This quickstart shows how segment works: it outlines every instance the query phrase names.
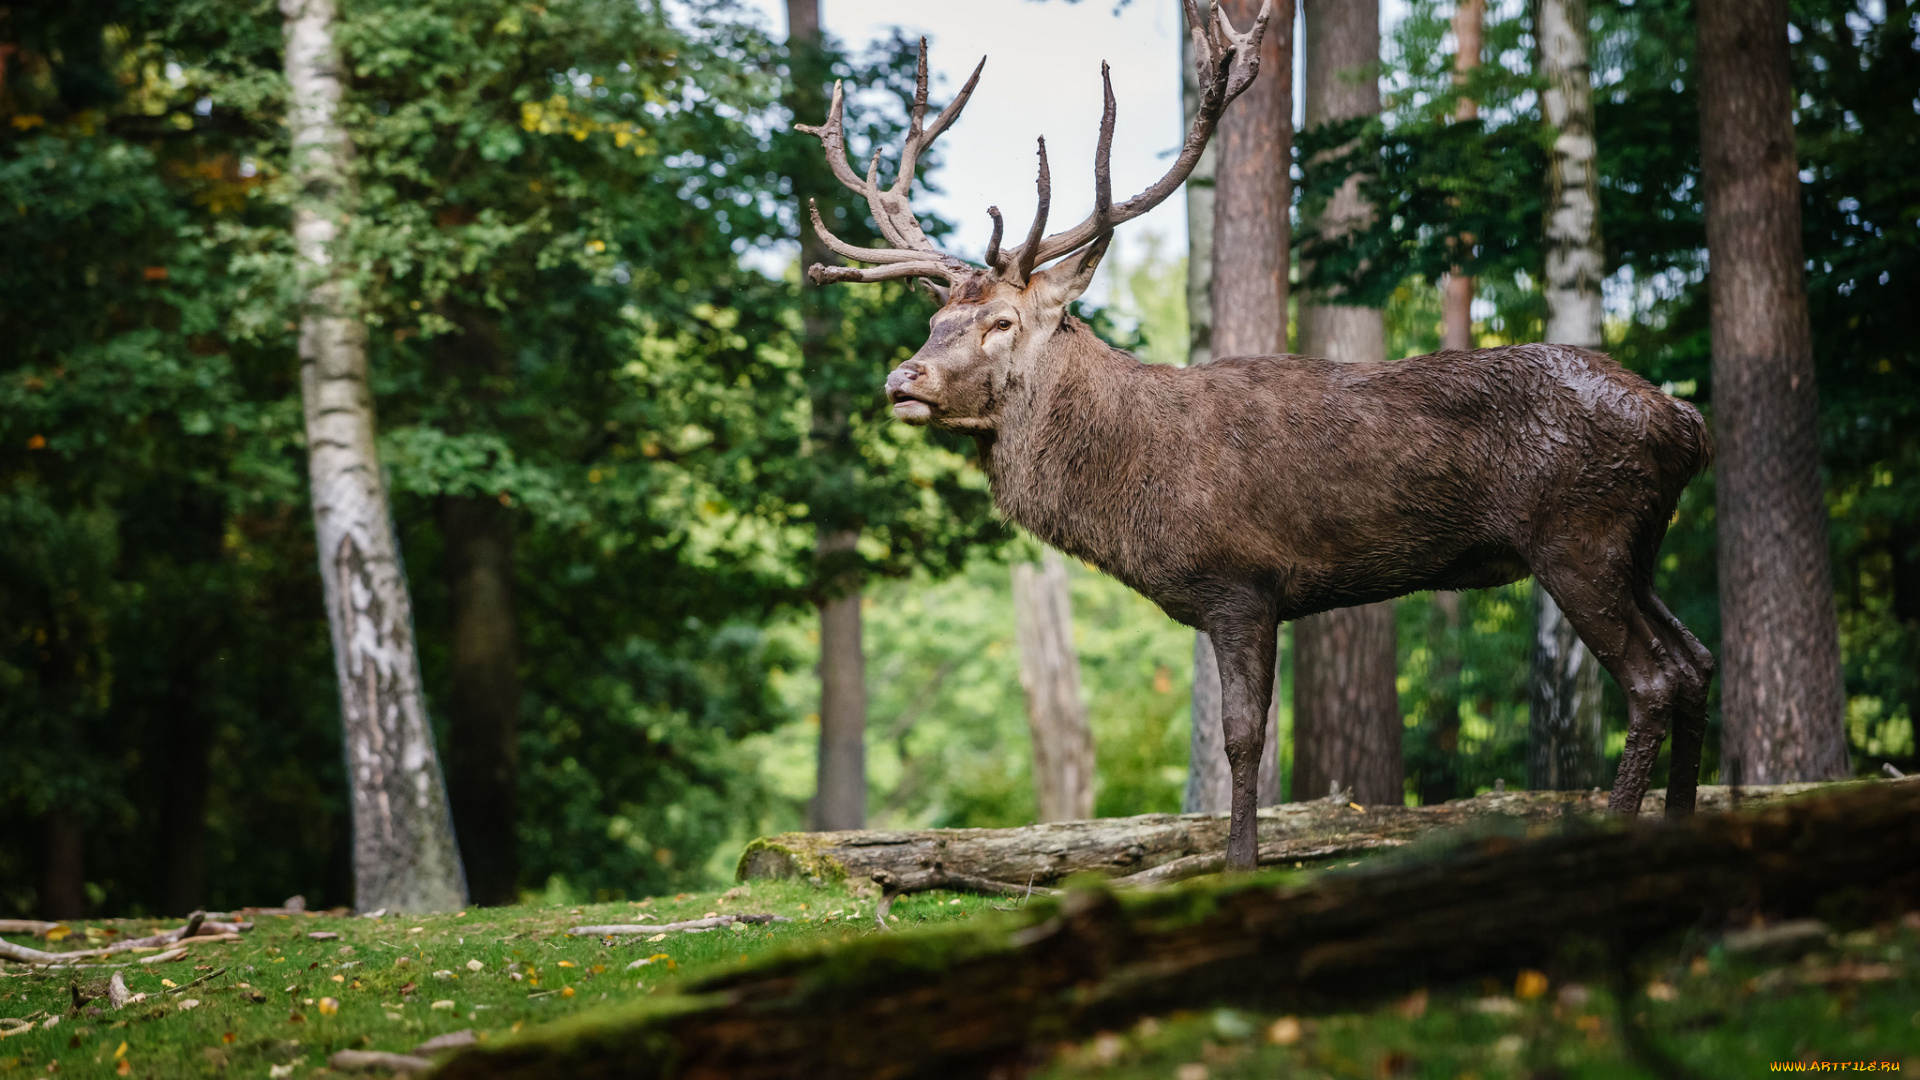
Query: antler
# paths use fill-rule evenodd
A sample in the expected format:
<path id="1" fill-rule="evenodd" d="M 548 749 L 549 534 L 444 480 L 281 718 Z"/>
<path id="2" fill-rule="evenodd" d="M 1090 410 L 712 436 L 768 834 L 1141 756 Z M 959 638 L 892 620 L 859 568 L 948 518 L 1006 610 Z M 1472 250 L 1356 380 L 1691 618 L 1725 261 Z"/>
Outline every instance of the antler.
<path id="1" fill-rule="evenodd" d="M 1144 191 L 1116 207 L 1111 199 L 1110 159 L 1116 109 L 1108 68 L 1102 65 L 1105 100 L 1095 164 L 1096 195 L 1094 212 L 1084 221 L 1067 230 L 1039 239 L 1047 212 L 1047 179 L 1043 146 L 1041 154 L 1041 204 L 1031 239 L 1020 247 L 1002 254 L 995 268 L 1023 284 L 1033 267 L 1060 257 L 1110 233 L 1115 226 L 1142 215 L 1168 198 L 1192 174 L 1225 108 L 1256 78 L 1261 64 L 1260 45 L 1272 12 L 1272 0 L 1265 0 L 1251 28 L 1245 33 L 1235 32 L 1217 0 L 1212 0 L 1210 17 L 1203 26 L 1195 0 L 1183 0 L 1193 41 L 1201 95 L 1196 115 L 1181 150 L 1165 176 Z"/>
<path id="2" fill-rule="evenodd" d="M 809 209 L 815 231 L 829 248 L 847 259 L 879 265 L 864 269 L 815 265 L 807 272 L 816 281 L 877 281 L 910 276 L 936 276 L 950 281 L 978 272 L 978 268 L 938 249 L 925 234 L 910 206 L 910 194 L 919 156 L 959 117 L 977 84 L 986 61 L 984 57 L 962 89 L 929 126 L 922 126 L 928 105 L 927 42 L 921 39 L 909 133 L 903 146 L 894 183 L 889 189 L 878 185 L 880 155 L 876 150 L 864 179 L 855 173 L 847 159 L 843 123 L 844 102 L 842 85 L 836 80 L 827 122 L 820 126 L 797 124 L 796 129 L 818 137 L 835 176 L 846 188 L 863 197 L 889 248 L 862 248 L 842 241 L 827 229 L 815 204 L 810 200 Z"/>

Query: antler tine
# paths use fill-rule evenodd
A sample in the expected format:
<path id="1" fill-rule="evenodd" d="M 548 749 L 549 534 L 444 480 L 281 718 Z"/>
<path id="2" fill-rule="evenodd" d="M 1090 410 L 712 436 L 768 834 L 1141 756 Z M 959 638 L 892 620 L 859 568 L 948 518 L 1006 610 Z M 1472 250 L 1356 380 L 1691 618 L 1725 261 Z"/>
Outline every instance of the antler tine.
<path id="1" fill-rule="evenodd" d="M 1026 241 L 1014 252 L 1015 266 L 1014 283 L 1024 287 L 1030 279 L 1045 230 L 1050 208 L 1050 174 L 1044 139 L 1038 139 L 1038 194 L 1036 214 Z"/>
<path id="2" fill-rule="evenodd" d="M 836 80 L 826 123 L 818 126 L 796 123 L 794 129 L 818 137 L 822 144 L 824 153 L 835 176 L 845 187 L 857 194 L 865 195 L 867 190 L 847 160 L 843 123 L 844 100 L 842 83 Z"/>
<path id="3" fill-rule="evenodd" d="M 925 38 L 922 42 L 914 114 L 909 136 L 903 148 L 898 172 L 892 189 L 893 193 L 903 198 L 908 197 L 920 154 L 954 123 L 964 109 L 978 83 L 986 61 L 984 56 L 954 99 L 941 111 L 930 126 L 923 129 L 920 122 L 926 107 L 927 88 Z"/>
<path id="4" fill-rule="evenodd" d="M 816 233 L 830 250 L 842 257 L 857 261 L 876 264 L 890 264 L 927 261 L 925 253 L 911 250 L 892 248 L 864 248 L 847 243 L 831 232 L 824 222 L 816 201 L 809 198 L 808 203 L 812 223 Z"/>
<path id="5" fill-rule="evenodd" d="M 891 192 L 884 192 L 877 183 L 881 152 L 876 150 L 871 160 L 863 192 L 875 221 L 884 237 L 897 248 L 925 252 L 934 250 L 922 233 L 917 241 L 910 239 L 907 231 L 895 215 L 897 209 L 905 212 L 908 219 L 912 216 L 903 199 L 890 199 Z M 912 220 L 912 233 L 921 233 L 917 220 Z M 889 204 L 897 201 L 901 204 L 898 208 Z"/>
<path id="6" fill-rule="evenodd" d="M 1273 0 L 1265 0 L 1252 28 L 1244 34 L 1235 31 L 1215 0 L 1205 29 L 1198 24 L 1199 13 L 1194 0 L 1184 0 L 1192 31 L 1202 92 L 1198 110 L 1179 155 L 1164 176 L 1141 193 L 1102 214 L 1097 202 L 1095 212 L 1079 225 L 1023 247 L 1018 254 L 1025 260 L 1031 251 L 1034 263 L 1044 263 L 1076 250 L 1111 228 L 1146 213 L 1169 197 L 1189 177 L 1206 146 L 1222 112 L 1257 76 L 1260 65 L 1259 47 L 1272 14 Z M 1110 140 L 1107 117 L 1103 116 L 1102 144 Z M 1096 164 L 1096 184 L 1101 175 Z M 1112 108 L 1109 95 L 1108 117 Z"/>
<path id="7" fill-rule="evenodd" d="M 919 277 L 939 277 L 952 282 L 960 276 L 960 271 L 944 263 L 928 259 L 906 262 L 863 268 L 846 267 L 815 264 L 809 268 L 808 275 L 815 283 L 851 282 L 870 283 L 902 278 Z"/>
<path id="8" fill-rule="evenodd" d="M 1096 150 L 1095 177 L 1096 188 L 1094 218 L 1104 224 L 1112 212 L 1111 175 L 1111 151 L 1117 113 L 1117 108 L 1110 77 L 1110 66 L 1103 59 L 1102 68 L 1104 103 L 1102 120 Z"/>
<path id="9" fill-rule="evenodd" d="M 993 222 L 993 230 L 986 254 L 985 260 L 988 268 L 996 268 L 1000 260 L 1000 251 L 1004 228 L 1004 220 L 997 206 L 990 206 L 987 211 Z"/>

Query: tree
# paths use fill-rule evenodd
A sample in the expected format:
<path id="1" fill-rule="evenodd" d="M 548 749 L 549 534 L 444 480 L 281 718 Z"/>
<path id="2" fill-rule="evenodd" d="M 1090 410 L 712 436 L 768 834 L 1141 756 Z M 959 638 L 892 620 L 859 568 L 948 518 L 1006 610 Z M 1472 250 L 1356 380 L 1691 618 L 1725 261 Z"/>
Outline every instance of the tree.
<path id="1" fill-rule="evenodd" d="M 1013 566 L 1012 579 L 1020 681 L 1025 692 L 1033 750 L 1033 775 L 1040 822 L 1091 819 L 1095 792 L 1095 749 L 1081 690 L 1078 655 L 1075 649 L 1067 567 L 1059 552 L 1046 548 L 1039 564 L 1023 562 Z"/>
<path id="2" fill-rule="evenodd" d="M 1600 287 L 1606 261 L 1599 231 L 1599 175 L 1589 67 L 1588 13 L 1585 0 L 1541 0 L 1536 15 L 1542 114 L 1552 139 L 1548 161 L 1545 270 L 1546 341 L 1598 349 L 1604 346 Z M 1571 789 L 1601 786 L 1606 780 L 1600 666 L 1546 590 L 1536 588 L 1536 635 L 1532 666 L 1532 703 L 1529 723 L 1528 788 Z"/>
<path id="3" fill-rule="evenodd" d="M 1467 88 L 1481 62 L 1486 0 L 1459 0 L 1452 21 L 1456 47 L 1453 70 L 1455 84 L 1462 88 L 1455 110 L 1455 119 L 1462 122 L 1476 120 L 1479 114 L 1478 102 Z M 1474 278 L 1459 267 L 1454 267 L 1443 283 L 1443 323 L 1442 348 L 1463 350 L 1474 348 L 1472 330 L 1472 304 L 1474 297 Z M 1475 240 L 1471 234 L 1461 234 L 1457 241 L 1464 247 L 1471 247 Z"/>
<path id="4" fill-rule="evenodd" d="M 1844 727 L 1839 647 L 1819 460 L 1818 401 L 1801 232 L 1801 194 L 1795 141 L 1786 0 L 1698 0 L 1701 137 L 1712 324 L 1718 546 L 1722 620 L 1724 756 L 1740 783 L 1762 783 L 1842 777 L 1850 771 Z"/>
<path id="5" fill-rule="evenodd" d="M 1401 803 L 1403 796 L 1395 625 L 1391 601 L 1315 615 L 1294 623 L 1294 768 L 1292 789 L 1295 799 L 1317 797 L 1337 785 L 1363 803 Z M 1374 1 L 1305 0 L 1305 124 L 1307 129 L 1375 117 L 1380 112 L 1378 4 Z M 1322 286 L 1300 309 L 1300 352 L 1347 363 L 1385 360 L 1384 324 L 1379 309 L 1359 306 L 1353 298 Z M 1314 235 L 1312 243 L 1337 242 L 1346 234 L 1366 230 L 1375 213 L 1363 197 L 1361 174 L 1355 171 L 1324 201 L 1303 206 L 1303 220 Z"/>
<path id="6" fill-rule="evenodd" d="M 363 325 L 354 314 L 347 281 L 332 250 L 350 196 L 351 145 L 337 115 L 342 95 L 333 0 L 283 0 L 292 154 L 289 169 L 302 195 L 293 212 L 296 247 L 308 275 L 299 347 L 317 547 L 332 633 L 353 799 L 356 907 L 416 911 L 452 910 L 466 903 L 466 888 L 431 729 L 427 721 L 415 646 L 411 599 L 401 569 L 384 478 L 379 467 Z"/>
<path id="7" fill-rule="evenodd" d="M 860 578 L 855 551 L 861 534 L 856 521 L 828 506 L 816 520 L 816 603 L 819 614 L 820 734 L 816 794 L 810 814 L 814 827 L 825 830 L 862 828 L 866 821 L 866 779 L 865 756 L 866 696 L 860 610 Z M 846 457 L 852 399 L 827 369 L 831 356 L 826 340 L 831 332 L 833 305 L 824 287 L 803 277 L 801 284 L 803 319 L 801 350 L 811 373 L 812 441 L 830 459 Z M 789 101 L 793 114 L 811 123 L 826 112 L 825 86 L 829 73 L 817 0 L 788 0 L 788 54 L 791 70 Z M 826 201 L 834 191 L 833 183 L 817 165 L 793 176 L 796 202 Z M 801 267 L 836 261 L 812 229 L 801 227 Z"/>
<path id="8" fill-rule="evenodd" d="M 1262 43 L 1262 68 L 1270 78 L 1255 81 L 1221 117 L 1214 138 L 1187 184 L 1189 236 L 1189 307 L 1193 341 L 1189 362 L 1204 363 L 1216 355 L 1257 355 L 1285 353 L 1287 344 L 1291 186 L 1292 102 L 1291 77 L 1293 4 L 1277 4 Z M 1196 633 L 1188 781 L 1182 808 L 1188 812 L 1223 812 L 1231 807 L 1231 782 L 1223 734 L 1221 679 L 1212 645 L 1205 631 Z M 1277 694 L 1269 712 L 1260 769 L 1260 806 L 1279 801 Z M 1183 34 L 1183 85 L 1189 123 L 1199 100 L 1189 37 Z M 1230 0 L 1220 8 L 1234 25 L 1250 25 L 1260 12 L 1260 0 Z"/>

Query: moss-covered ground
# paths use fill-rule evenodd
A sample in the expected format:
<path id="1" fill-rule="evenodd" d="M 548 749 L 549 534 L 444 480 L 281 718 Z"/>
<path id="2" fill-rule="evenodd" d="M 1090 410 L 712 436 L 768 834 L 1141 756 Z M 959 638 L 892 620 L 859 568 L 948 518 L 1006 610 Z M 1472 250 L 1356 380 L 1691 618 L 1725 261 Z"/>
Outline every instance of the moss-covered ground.
<path id="1" fill-rule="evenodd" d="M 423 917 L 261 916 L 241 943 L 200 946 L 181 961 L 110 969 L 29 971 L 10 964 L 0 982 L 0 1018 L 33 1023 L 0 1040 L 0 1076 L 328 1077 L 327 1058 L 342 1048 L 406 1052 L 432 1037 L 466 1029 L 487 1042 L 583 1011 L 670 993 L 688 978 L 775 951 L 876 933 L 873 899 L 834 885 L 756 882 L 750 888 L 573 907 L 508 907 Z M 1041 1075 L 1210 1080 L 1283 1077 L 1571 1078 L 1756 1075 L 1776 1061 L 1885 1062 L 1913 1075 L 1920 1062 L 1920 920 L 1849 930 L 1794 959 L 1729 956 L 1709 938 L 1669 943 L 1640 969 L 1622 1007 L 1607 987 L 1522 973 L 1513 981 L 1425 992 L 1365 1013 L 1297 1018 L 1219 1009 L 1165 1017 L 1058 1049 Z M 566 937 L 571 925 L 695 919 L 709 913 L 769 912 L 794 921 L 645 940 Z M 901 930 L 994 916 L 1010 902 L 934 892 L 897 901 L 891 918 Z M 86 997 L 103 996 L 112 969 L 148 1000 L 115 1012 L 101 999 L 73 1009 L 74 986 Z M 171 924 L 106 921 L 74 925 L 68 948 L 90 927 L 113 938 Z"/>

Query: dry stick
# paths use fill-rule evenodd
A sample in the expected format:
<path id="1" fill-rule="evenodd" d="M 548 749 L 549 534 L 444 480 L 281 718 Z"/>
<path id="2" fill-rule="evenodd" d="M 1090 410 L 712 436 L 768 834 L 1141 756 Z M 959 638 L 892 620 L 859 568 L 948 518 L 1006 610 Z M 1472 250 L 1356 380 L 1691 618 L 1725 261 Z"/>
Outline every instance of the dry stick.
<path id="1" fill-rule="evenodd" d="M 565 932 L 571 936 L 610 936 L 713 929 L 735 923 L 762 924 L 777 922 L 791 922 L 791 919 L 771 914 L 732 914 L 721 916 L 661 924 L 620 924 L 576 926 Z"/>
<path id="2" fill-rule="evenodd" d="M 56 922 L 50 922 L 38 920 L 0 919 L 0 934 L 30 934 L 36 936 L 44 935 L 48 931 L 63 924 Z"/>
<path id="3" fill-rule="evenodd" d="M 195 912 L 184 927 L 141 938 L 132 939 L 102 948 L 64 952 L 46 952 L 0 941 L 0 960 L 47 965 L 64 965 L 73 961 L 100 958 L 141 949 L 172 945 L 232 942 L 240 940 L 239 932 L 252 927 L 252 923 L 207 922 L 203 913 Z M 147 958 L 141 962 L 152 962 L 154 958 Z"/>
<path id="4" fill-rule="evenodd" d="M 179 994 L 192 987 L 226 973 L 227 967 L 222 967 L 214 971 L 208 973 L 179 986 L 167 989 L 163 993 L 170 994 Z"/>
<path id="5" fill-rule="evenodd" d="M 383 1069 L 398 1072 L 414 1072 L 423 1071 L 432 1067 L 431 1060 L 414 1056 L 387 1052 L 344 1050 L 332 1054 L 328 1060 L 329 1067 L 338 1070 Z"/>
<path id="6" fill-rule="evenodd" d="M 112 1007 L 117 1010 L 144 1000 L 148 996 L 144 993 L 136 994 L 130 991 L 125 982 L 122 973 L 116 971 L 111 978 L 108 993 L 108 1000 Z"/>

